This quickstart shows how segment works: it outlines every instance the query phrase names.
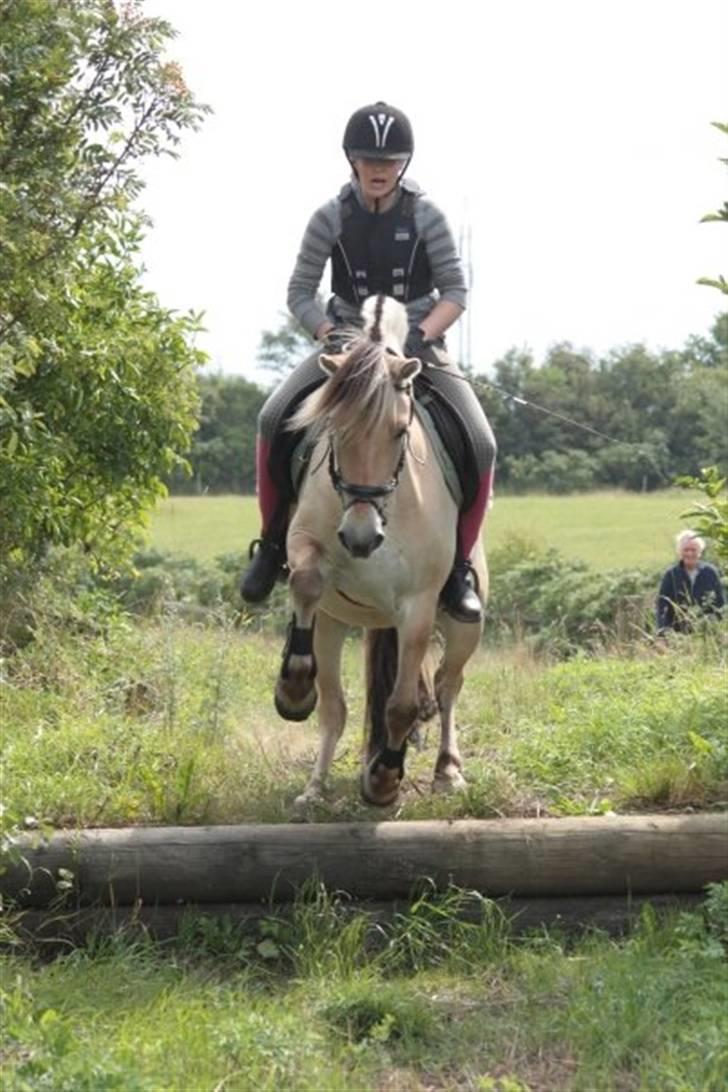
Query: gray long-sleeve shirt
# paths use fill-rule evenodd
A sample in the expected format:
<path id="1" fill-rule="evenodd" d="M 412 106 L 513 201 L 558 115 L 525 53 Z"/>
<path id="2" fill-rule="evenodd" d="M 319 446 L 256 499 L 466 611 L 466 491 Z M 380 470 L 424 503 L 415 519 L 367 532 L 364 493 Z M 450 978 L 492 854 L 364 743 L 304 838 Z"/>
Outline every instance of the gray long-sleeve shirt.
<path id="1" fill-rule="evenodd" d="M 453 235 L 445 216 L 437 206 L 423 195 L 416 183 L 408 179 L 401 182 L 401 186 L 417 194 L 414 214 L 416 230 L 426 249 L 431 268 L 435 292 L 405 303 L 411 325 L 416 325 L 424 319 L 439 299 L 451 301 L 464 309 L 466 305 L 467 289 L 461 261 L 457 251 Z M 287 301 L 290 312 L 312 336 L 320 325 L 329 319 L 316 298 L 326 265 L 341 233 L 342 225 L 340 195 L 319 208 L 312 216 L 306 228 L 288 286 Z M 334 311 L 344 323 L 357 322 L 358 308 L 338 296 L 334 296 Z M 356 182 L 351 182 L 357 197 L 361 200 Z"/>

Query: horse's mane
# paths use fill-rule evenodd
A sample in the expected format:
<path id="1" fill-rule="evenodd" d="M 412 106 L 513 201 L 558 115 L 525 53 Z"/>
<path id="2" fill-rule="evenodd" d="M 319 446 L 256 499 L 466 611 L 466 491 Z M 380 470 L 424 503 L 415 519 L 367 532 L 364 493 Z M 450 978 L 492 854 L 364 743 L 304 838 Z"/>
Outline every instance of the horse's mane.
<path id="1" fill-rule="evenodd" d="M 383 342 L 372 340 L 370 336 L 359 334 L 349 343 L 346 359 L 324 385 L 310 395 L 291 419 L 287 427 L 292 430 L 304 430 L 313 425 L 326 423 L 328 427 L 337 432 L 344 442 L 357 442 L 375 429 L 387 413 L 394 395 Z"/>

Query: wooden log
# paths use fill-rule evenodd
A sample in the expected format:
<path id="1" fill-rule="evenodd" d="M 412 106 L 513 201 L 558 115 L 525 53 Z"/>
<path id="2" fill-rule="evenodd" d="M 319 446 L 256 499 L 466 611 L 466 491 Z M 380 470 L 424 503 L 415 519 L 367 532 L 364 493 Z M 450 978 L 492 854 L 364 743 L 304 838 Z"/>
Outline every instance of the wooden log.
<path id="1" fill-rule="evenodd" d="M 451 884 L 488 895 L 549 896 L 700 892 L 707 883 L 728 879 L 728 814 L 692 815 L 400 822 L 107 829 L 59 832 L 37 845 L 29 835 L 18 846 L 23 858 L 0 876 L 0 893 L 28 906 L 47 906 L 57 894 L 59 868 L 73 873 L 76 905 L 107 904 L 242 903 L 289 900 L 314 876 L 332 890 L 341 889 L 356 898 L 381 899 L 406 898 L 424 877 L 441 890 Z"/>

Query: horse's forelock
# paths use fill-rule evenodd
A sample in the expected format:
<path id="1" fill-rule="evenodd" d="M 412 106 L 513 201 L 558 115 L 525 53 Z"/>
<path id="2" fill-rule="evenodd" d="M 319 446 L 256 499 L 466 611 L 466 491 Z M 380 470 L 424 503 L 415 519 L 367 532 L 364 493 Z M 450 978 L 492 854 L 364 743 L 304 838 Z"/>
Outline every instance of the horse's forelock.
<path id="1" fill-rule="evenodd" d="M 327 416 L 331 426 L 345 440 L 358 438 L 378 425 L 386 407 L 388 394 L 391 389 L 382 346 L 362 337 L 352 345 L 348 358 L 329 381 L 320 408 Z"/>
<path id="2" fill-rule="evenodd" d="M 291 427 L 297 429 L 306 428 L 325 418 L 330 426 L 345 440 L 355 440 L 372 430 L 380 421 L 393 394 L 383 346 L 361 335 L 351 343 L 347 358 L 325 384 L 307 399 L 291 421 Z"/>

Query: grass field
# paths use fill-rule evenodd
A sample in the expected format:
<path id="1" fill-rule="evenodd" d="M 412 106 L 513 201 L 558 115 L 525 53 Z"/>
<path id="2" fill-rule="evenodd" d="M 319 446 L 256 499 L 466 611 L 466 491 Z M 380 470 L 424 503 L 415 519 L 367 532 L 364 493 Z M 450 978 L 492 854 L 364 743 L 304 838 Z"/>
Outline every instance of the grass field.
<path id="1" fill-rule="evenodd" d="M 648 914 L 623 945 L 594 934 L 576 943 L 546 933 L 515 942 L 494 912 L 482 925 L 457 921 L 448 902 L 418 904 L 378 935 L 363 914 L 346 916 L 324 897 L 300 906 L 292 924 L 266 919 L 258 936 L 241 936 L 231 923 L 199 918 L 174 947 L 155 945 L 142 935 L 112 938 L 47 963 L 18 955 L 0 957 L 0 1078 L 4 1092 L 273 1092 L 602 1092 L 724 1092 L 728 1070 L 728 975 L 725 962 L 728 891 L 716 891 L 707 922 L 696 912 L 661 924 Z"/>
<path id="2" fill-rule="evenodd" d="M 272 698 L 282 639 L 241 629 L 191 626 L 174 622 L 131 626 L 122 619 L 97 636 L 72 632 L 43 634 L 8 665 L 4 711 L 13 728 L 2 743 L 5 778 L 5 821 L 30 815 L 53 826 L 109 826 L 139 823 L 289 822 L 294 797 L 303 790 L 317 750 L 316 716 L 304 725 L 284 722 L 274 714 Z M 724 660 L 719 646 L 712 650 L 697 639 L 655 655 L 648 643 L 627 657 L 611 656 L 553 664 L 535 659 L 522 648 L 481 651 L 471 662 L 457 711 L 468 789 L 452 797 L 431 792 L 437 725 L 427 725 L 422 751 L 411 748 L 400 806 L 382 813 L 361 803 L 357 785 L 364 705 L 360 641 L 352 639 L 346 644 L 344 674 L 350 723 L 338 746 L 326 799 L 309 816 L 325 822 L 387 818 L 484 818 L 513 815 L 565 815 L 728 806 L 728 739 Z"/>
<path id="3" fill-rule="evenodd" d="M 555 547 L 566 556 L 583 560 L 597 568 L 610 569 L 667 565 L 673 556 L 673 537 L 686 524 L 681 515 L 691 504 L 691 495 L 680 489 L 647 494 L 604 492 L 563 496 L 498 496 L 486 522 L 486 547 L 497 547 L 513 535 L 525 536 L 536 544 Z M 253 497 L 217 496 L 213 497 L 172 497 L 161 502 L 151 520 L 150 543 L 165 551 L 188 555 L 203 560 L 227 553 L 242 552 L 259 531 L 256 501 Z"/>

